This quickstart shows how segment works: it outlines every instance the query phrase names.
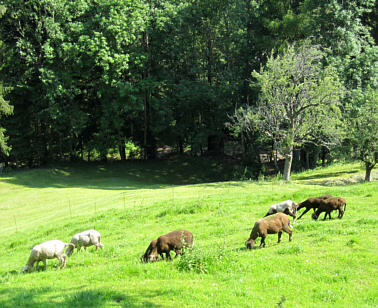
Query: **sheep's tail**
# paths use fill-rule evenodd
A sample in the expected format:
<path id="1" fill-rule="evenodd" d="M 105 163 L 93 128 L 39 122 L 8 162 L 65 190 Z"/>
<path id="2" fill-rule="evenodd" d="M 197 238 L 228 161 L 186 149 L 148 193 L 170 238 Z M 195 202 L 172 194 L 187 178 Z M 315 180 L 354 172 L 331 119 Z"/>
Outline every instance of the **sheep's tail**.
<path id="1" fill-rule="evenodd" d="M 347 204 L 345 202 L 344 207 L 344 212 L 345 214 L 346 206 Z"/>

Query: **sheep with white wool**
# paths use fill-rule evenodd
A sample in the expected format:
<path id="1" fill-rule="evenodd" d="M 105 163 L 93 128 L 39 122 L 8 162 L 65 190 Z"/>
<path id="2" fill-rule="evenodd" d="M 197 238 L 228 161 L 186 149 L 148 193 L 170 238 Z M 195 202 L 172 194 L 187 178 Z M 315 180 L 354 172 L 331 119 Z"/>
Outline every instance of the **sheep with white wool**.
<path id="1" fill-rule="evenodd" d="M 46 269 L 46 259 L 50 259 L 57 258 L 59 261 L 59 267 L 64 268 L 66 264 L 66 255 L 64 254 L 64 250 L 66 246 L 74 247 L 74 244 L 70 243 L 66 243 L 59 240 L 50 240 L 35 246 L 34 246 L 30 255 L 27 263 L 22 271 L 23 273 L 28 272 L 32 272 L 34 268 L 34 263 L 37 270 L 40 261 L 44 262 L 44 266 Z"/>
<path id="2" fill-rule="evenodd" d="M 290 200 L 286 200 L 282 202 L 281 203 L 272 205 L 267 213 L 264 217 L 275 214 L 281 212 L 293 217 L 294 221 L 295 220 L 297 211 L 297 205 L 294 201 Z"/>
<path id="3" fill-rule="evenodd" d="M 103 249 L 105 247 L 104 246 L 101 242 L 101 236 L 99 232 L 93 229 L 89 230 L 87 230 L 76 234 L 72 237 L 71 242 L 75 246 L 71 246 L 67 248 L 66 252 L 67 256 L 71 256 L 75 247 L 79 250 L 83 247 L 84 247 L 85 251 L 87 247 L 92 245 L 96 246 L 96 250 L 99 248 Z"/>

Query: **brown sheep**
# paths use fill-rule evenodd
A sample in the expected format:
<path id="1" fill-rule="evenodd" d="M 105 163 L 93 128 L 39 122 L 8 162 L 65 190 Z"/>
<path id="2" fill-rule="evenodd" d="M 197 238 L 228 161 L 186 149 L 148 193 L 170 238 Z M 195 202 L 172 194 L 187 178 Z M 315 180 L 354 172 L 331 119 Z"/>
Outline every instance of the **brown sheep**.
<path id="1" fill-rule="evenodd" d="M 298 220 L 311 209 L 312 209 L 314 210 L 318 208 L 319 200 L 324 200 L 334 197 L 330 194 L 328 194 L 326 195 L 317 197 L 309 198 L 306 200 L 298 204 L 297 209 L 297 211 L 301 209 L 302 208 L 306 208 L 306 210 L 302 213 L 298 219 Z"/>
<path id="2" fill-rule="evenodd" d="M 338 210 L 339 212 L 338 218 L 340 219 L 343 217 L 346 207 L 346 200 L 340 197 L 333 197 L 335 198 L 331 198 L 324 200 L 320 200 L 319 203 L 317 210 L 313 213 L 312 218 L 316 220 L 322 212 L 325 212 L 325 215 L 323 219 L 324 221 L 326 218 L 328 214 L 330 220 L 331 218 L 332 220 L 331 213 L 334 210 Z"/>
<path id="3" fill-rule="evenodd" d="M 247 249 L 251 249 L 254 247 L 256 239 L 259 237 L 261 237 L 260 247 L 265 247 L 265 239 L 268 234 L 273 234 L 278 233 L 278 244 L 281 240 L 282 230 L 289 234 L 289 241 L 293 240 L 292 239 L 292 231 L 288 228 L 291 227 L 290 220 L 288 216 L 282 213 L 278 213 L 275 215 L 269 217 L 265 219 L 261 219 L 256 222 L 251 232 L 249 239 L 245 243 Z"/>
<path id="4" fill-rule="evenodd" d="M 151 242 L 145 253 L 140 259 L 145 262 L 151 261 L 149 262 L 157 261 L 159 254 L 162 259 L 171 259 L 170 252 L 173 250 L 176 254 L 175 258 L 179 254 L 183 255 L 183 247 L 193 247 L 193 234 L 186 230 L 176 230 L 161 236 L 158 239 Z"/>

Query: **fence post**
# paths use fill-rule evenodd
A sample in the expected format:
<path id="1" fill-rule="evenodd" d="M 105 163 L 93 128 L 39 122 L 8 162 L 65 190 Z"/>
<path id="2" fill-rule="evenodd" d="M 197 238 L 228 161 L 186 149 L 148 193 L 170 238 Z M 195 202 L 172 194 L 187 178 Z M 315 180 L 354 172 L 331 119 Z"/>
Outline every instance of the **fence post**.
<path id="1" fill-rule="evenodd" d="M 17 224 L 16 217 L 13 215 L 16 228 L 16 232 L 18 232 L 18 228 Z"/>

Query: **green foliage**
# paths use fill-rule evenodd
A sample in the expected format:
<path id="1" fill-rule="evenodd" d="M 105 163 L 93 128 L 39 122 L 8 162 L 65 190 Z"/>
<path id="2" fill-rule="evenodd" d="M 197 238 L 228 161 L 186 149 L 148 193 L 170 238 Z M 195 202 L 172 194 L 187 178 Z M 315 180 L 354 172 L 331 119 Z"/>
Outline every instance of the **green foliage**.
<path id="1" fill-rule="evenodd" d="M 316 141 L 316 133 L 331 136 L 334 131 L 329 131 L 339 123 L 331 120 L 340 118 L 337 107 L 340 101 L 341 87 L 332 67 L 321 68 L 321 62 L 323 55 L 319 47 L 310 45 L 306 42 L 301 46 L 289 46 L 283 55 L 270 56 L 265 67 L 258 72 L 254 71 L 252 75 L 256 78 L 261 90 L 261 99 L 257 108 L 257 118 L 255 122 L 259 129 L 273 140 L 282 153 L 286 153 L 288 148 L 311 141 Z M 324 130 L 319 132 L 319 128 Z"/>
<path id="2" fill-rule="evenodd" d="M 199 248 L 195 247 L 192 249 L 186 249 L 184 254 L 177 263 L 177 268 L 181 271 L 192 271 L 196 273 L 202 274 L 206 274 L 210 272 L 214 272 L 217 268 L 219 269 L 220 264 L 225 263 L 227 257 L 224 245 L 216 245 L 216 244 L 209 247 L 201 247 Z"/>
<path id="3" fill-rule="evenodd" d="M 269 87 L 269 80 L 286 89 L 285 95 L 300 96 L 304 87 L 293 88 L 281 78 L 270 78 L 250 88 L 251 72 L 258 71 L 269 60 L 273 70 L 272 49 L 282 54 L 292 47 L 292 43 L 310 39 L 312 45 L 320 45 L 325 53 L 321 63 L 333 66 L 332 72 L 324 70 L 325 75 L 334 75 L 335 69 L 348 91 L 342 110 L 358 110 L 362 95 L 374 79 L 376 68 L 373 64 L 376 56 L 375 43 L 372 36 L 376 35 L 375 4 L 373 0 L 355 2 L 351 0 L 314 1 L 306 0 L 295 1 L 279 0 L 257 1 L 194 0 L 134 1 L 128 0 L 32 1 L 8 0 L 2 2 L 0 9 L 0 83 L 10 90 L 5 99 L 14 109 L 13 116 L 2 119 L 1 127 L 7 129 L 8 143 L 12 150 L 8 159 L 21 165 L 37 166 L 55 159 L 90 160 L 96 158 L 104 160 L 114 148 L 119 152 L 110 154 L 126 160 L 125 145 L 128 139 L 142 149 L 141 158 L 153 158 L 159 146 L 168 145 L 182 153 L 186 147 L 193 154 L 222 154 L 224 140 L 231 136 L 226 124 L 229 114 L 241 107 L 256 106 L 259 91 Z M 236 141 L 242 144 L 244 154 L 254 156 L 246 165 L 258 170 L 257 153 L 270 147 L 271 140 L 259 131 L 251 135 L 243 133 Z M 310 143 L 334 134 L 324 123 L 331 123 L 336 118 L 329 116 L 326 122 L 313 122 L 314 113 L 299 120 L 319 133 L 316 137 L 310 133 Z M 328 91 L 331 80 L 323 79 L 324 83 L 310 89 L 311 94 L 319 95 Z M 290 144 L 301 148 L 302 143 L 291 136 L 280 138 L 283 147 Z M 1 137 L 0 147 L 6 152 L 5 137 Z M 355 117 L 354 112 L 342 115 L 349 119 Z M 323 110 L 316 110 L 316 114 L 324 112 L 323 119 L 328 113 Z M 286 65 L 294 64 L 286 57 Z M 306 135 L 304 129 L 299 135 Z"/>
<path id="4" fill-rule="evenodd" d="M 378 140 L 375 132 L 378 128 L 377 110 L 378 100 L 378 50 L 377 46 L 370 46 L 366 43 L 361 53 L 356 56 L 353 72 L 353 84 L 350 84 L 350 93 L 348 103 L 346 107 L 348 126 L 351 128 L 349 137 L 347 140 L 353 149 L 356 156 L 366 165 L 366 180 L 370 181 L 370 172 L 377 162 L 378 156 Z"/>
<path id="5" fill-rule="evenodd" d="M 4 89 L 2 85 L 0 83 L 0 119 L 5 115 L 11 115 L 13 111 L 13 106 L 9 105 L 9 101 L 4 100 Z M 9 154 L 10 147 L 7 144 L 8 138 L 5 134 L 5 129 L 1 127 L 0 128 L 0 152 L 3 154 Z"/>
<path id="6" fill-rule="evenodd" d="M 245 109 L 240 109 L 235 113 L 234 120 L 237 132 L 242 131 L 247 134 L 255 133 L 259 131 L 273 141 L 275 148 L 284 154 L 289 163 L 285 164 L 284 179 L 288 180 L 290 176 L 292 153 L 294 147 L 310 143 L 331 144 L 337 142 L 339 134 L 336 128 L 339 124 L 340 112 L 338 108 L 342 92 L 342 88 L 332 67 L 322 67 L 321 63 L 324 54 L 318 46 L 312 46 L 307 41 L 300 46 L 290 45 L 284 53 L 276 56 L 272 53 L 267 62 L 265 67 L 253 73 L 261 90 L 260 99 L 256 107 L 249 106 Z"/>

